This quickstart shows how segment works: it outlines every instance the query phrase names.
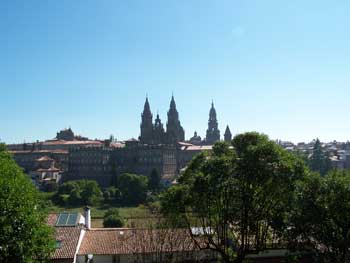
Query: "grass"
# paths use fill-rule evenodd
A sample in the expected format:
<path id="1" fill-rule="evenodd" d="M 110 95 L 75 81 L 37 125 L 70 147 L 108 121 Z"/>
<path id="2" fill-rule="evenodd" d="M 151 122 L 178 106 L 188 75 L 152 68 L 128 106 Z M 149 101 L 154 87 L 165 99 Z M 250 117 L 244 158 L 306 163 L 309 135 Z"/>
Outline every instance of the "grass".
<path id="1" fill-rule="evenodd" d="M 152 215 L 148 208 L 143 205 L 126 207 L 116 206 L 106 204 L 102 204 L 97 206 L 90 206 L 91 210 L 91 219 L 92 227 L 96 228 L 99 227 L 103 227 L 103 218 L 107 210 L 111 208 L 117 208 L 121 217 L 123 218 L 125 223 L 125 227 L 142 227 L 148 224 L 153 220 Z M 49 206 L 48 208 L 50 213 L 57 213 L 65 211 L 68 212 L 78 212 L 84 215 L 84 206 L 76 207 L 66 207 L 54 205 L 50 201 L 52 197 L 53 193 L 49 193 L 41 192 L 41 198 L 44 200 L 49 201 Z"/>
<path id="2" fill-rule="evenodd" d="M 92 227 L 103 227 L 103 217 L 106 212 L 110 208 L 118 208 L 120 216 L 124 219 L 126 228 L 127 227 L 135 226 L 136 222 L 141 223 L 146 220 L 150 217 L 150 213 L 148 209 L 144 206 L 140 205 L 136 207 L 119 207 L 106 205 L 102 205 L 104 206 L 91 207 L 91 219 Z M 56 213 L 65 211 L 70 212 L 77 212 L 84 213 L 84 207 L 67 207 L 53 206 L 50 208 L 50 212 Z"/>

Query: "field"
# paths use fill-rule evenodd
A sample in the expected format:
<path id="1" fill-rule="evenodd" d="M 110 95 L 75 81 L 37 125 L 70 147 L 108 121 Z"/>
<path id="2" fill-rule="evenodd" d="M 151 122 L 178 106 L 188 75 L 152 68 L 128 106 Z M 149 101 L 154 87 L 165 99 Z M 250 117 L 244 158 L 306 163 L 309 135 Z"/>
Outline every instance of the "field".
<path id="1" fill-rule="evenodd" d="M 104 206 L 95 207 L 91 207 L 91 221 L 92 227 L 96 228 L 99 227 L 103 227 L 103 217 L 106 211 L 110 208 L 118 208 L 120 216 L 125 220 L 125 227 L 131 227 L 137 225 L 141 225 L 145 222 L 150 218 L 150 213 L 148 209 L 142 205 L 135 207 L 113 207 L 104 205 Z M 52 206 L 49 211 L 55 213 L 66 211 L 71 212 L 75 211 L 84 214 L 84 207 L 72 207 L 68 208 L 66 207 Z"/>

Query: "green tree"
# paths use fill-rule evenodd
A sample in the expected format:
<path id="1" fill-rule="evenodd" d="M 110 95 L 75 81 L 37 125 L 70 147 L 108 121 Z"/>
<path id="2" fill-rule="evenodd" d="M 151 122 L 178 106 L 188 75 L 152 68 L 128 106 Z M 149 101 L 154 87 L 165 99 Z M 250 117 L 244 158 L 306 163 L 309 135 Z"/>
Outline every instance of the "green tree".
<path id="1" fill-rule="evenodd" d="M 90 180 L 78 180 L 76 181 L 70 181 L 66 182 L 59 187 L 57 192 L 52 199 L 56 204 L 63 205 L 77 206 L 82 205 L 96 205 L 102 200 L 103 196 L 102 192 L 99 186 L 96 181 Z"/>
<path id="2" fill-rule="evenodd" d="M 114 187 L 115 186 L 111 186 L 104 190 L 103 194 L 104 200 L 106 203 L 117 204 L 119 201 L 120 203 L 121 194 L 118 188 Z"/>
<path id="3" fill-rule="evenodd" d="M 126 173 L 121 175 L 118 178 L 118 189 L 119 189 L 121 193 L 121 197 L 124 203 L 136 205 L 142 203 L 146 200 L 147 195 L 148 181 L 148 177 L 139 175 Z"/>
<path id="4" fill-rule="evenodd" d="M 80 187 L 82 191 L 81 192 L 81 200 L 82 204 L 87 205 L 95 205 L 99 203 L 102 199 L 102 192 L 99 186 L 96 181 L 90 180 L 84 180 L 80 181 L 81 186 Z"/>
<path id="5" fill-rule="evenodd" d="M 317 260 L 321 262 L 346 262 L 346 257 L 350 247 L 350 171 L 332 171 L 323 178 L 318 174 L 311 174 L 299 183 L 296 198 L 296 202 L 291 213 L 290 226 L 288 233 L 291 247 L 301 249 L 312 250 L 316 252 Z"/>
<path id="6" fill-rule="evenodd" d="M 279 237 L 287 227 L 284 223 L 291 205 L 295 182 L 305 174 L 305 167 L 302 161 L 298 158 L 284 150 L 274 142 L 269 140 L 267 136 L 252 132 L 236 136 L 232 142 L 233 150 L 225 143 L 218 143 L 214 145 L 212 152 L 201 153 L 193 159 L 184 173 L 178 180 L 178 185 L 173 186 L 161 196 L 162 211 L 171 218 L 177 219 L 180 224 L 185 223 L 188 227 L 199 226 L 208 241 L 208 247 L 218 252 L 224 262 L 243 262 L 249 250 L 261 251 L 265 249 L 272 234 Z"/>
<path id="7" fill-rule="evenodd" d="M 105 214 L 103 219 L 103 223 L 104 227 L 123 227 L 124 223 L 123 219 L 121 218 L 119 214 L 119 210 L 115 208 L 111 209 L 109 209 Z"/>
<path id="8" fill-rule="evenodd" d="M 17 165 L 10 154 L 6 151 L 4 146 L 0 144 L 0 238 L 0 262 L 20 262 L 27 263 L 47 261 L 54 248 L 54 241 L 51 228 L 45 224 L 46 218 L 37 189 L 32 184 L 28 178 Z"/>
<path id="9" fill-rule="evenodd" d="M 161 187 L 161 177 L 158 171 L 154 167 L 154 170 L 153 168 L 149 177 L 148 185 L 149 189 L 155 192 L 157 192 Z"/>
<path id="10" fill-rule="evenodd" d="M 328 155 L 323 151 L 321 143 L 319 139 L 317 138 L 315 142 L 311 157 L 310 158 L 309 163 L 310 169 L 316 172 L 318 172 L 322 175 L 325 175 L 331 168 L 331 164 Z"/>

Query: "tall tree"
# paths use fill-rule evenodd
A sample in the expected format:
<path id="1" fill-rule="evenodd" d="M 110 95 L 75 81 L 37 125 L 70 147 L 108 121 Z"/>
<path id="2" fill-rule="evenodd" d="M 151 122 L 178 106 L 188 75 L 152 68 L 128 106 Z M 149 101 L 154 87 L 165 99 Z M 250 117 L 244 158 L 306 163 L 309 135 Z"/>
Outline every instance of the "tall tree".
<path id="1" fill-rule="evenodd" d="M 136 205 L 144 202 L 147 196 L 148 177 L 139 175 L 126 173 L 121 175 L 118 178 L 118 189 L 120 190 L 122 201 L 128 204 L 134 204 Z"/>
<path id="2" fill-rule="evenodd" d="M 303 162 L 277 145 L 266 136 L 252 132 L 236 136 L 232 142 L 233 150 L 225 143 L 218 143 L 214 145 L 212 152 L 205 152 L 194 158 L 182 176 L 178 179 L 179 184 L 172 187 L 162 195 L 161 200 L 163 212 L 169 216 L 177 219 L 181 222 L 185 222 L 189 228 L 195 226 L 199 227 L 199 231 L 206 236 L 209 247 L 219 253 L 224 262 L 243 262 L 249 250 L 260 251 L 266 249 L 268 239 L 272 234 L 276 237 L 280 236 L 283 231 L 287 226 L 283 223 L 291 205 L 290 201 L 294 191 L 294 183 L 304 175 L 305 169 Z"/>
<path id="3" fill-rule="evenodd" d="M 149 177 L 148 185 L 150 190 L 154 191 L 158 191 L 160 189 L 161 185 L 161 177 L 158 171 L 154 168 L 151 173 Z"/>
<path id="4" fill-rule="evenodd" d="M 10 154 L 6 151 L 4 146 L 0 144 L 0 238 L 0 261 L 5 263 L 9 262 L 42 262 L 47 261 L 54 247 L 54 241 L 52 237 L 52 231 L 45 223 L 47 215 L 43 211 L 38 191 L 32 184 L 28 178 L 17 165 Z"/>
<path id="5" fill-rule="evenodd" d="M 310 169 L 316 172 L 318 172 L 322 175 L 325 175 L 331 168 L 331 164 L 327 154 L 323 151 L 321 143 L 319 139 L 317 138 L 315 142 L 311 157 L 310 158 L 309 163 Z"/>
<path id="6" fill-rule="evenodd" d="M 318 262 L 345 262 L 350 246 L 350 171 L 333 171 L 323 177 L 316 173 L 311 174 L 299 183 L 295 203 L 291 214 L 290 225 L 287 232 L 291 247 L 300 249 L 313 250 L 317 258 Z"/>

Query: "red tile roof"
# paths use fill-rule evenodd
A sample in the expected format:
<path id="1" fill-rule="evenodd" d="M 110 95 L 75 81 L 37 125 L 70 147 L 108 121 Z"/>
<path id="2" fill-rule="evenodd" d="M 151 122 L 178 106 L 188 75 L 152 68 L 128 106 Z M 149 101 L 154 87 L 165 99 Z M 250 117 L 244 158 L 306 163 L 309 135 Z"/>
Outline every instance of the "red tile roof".
<path id="1" fill-rule="evenodd" d="M 69 258 L 73 259 L 74 258 L 78 243 L 81 231 L 81 227 L 77 226 L 75 227 L 55 227 L 55 237 L 56 241 L 60 241 L 61 242 L 60 247 L 56 249 L 52 257 L 50 258 L 55 259 L 64 259 Z"/>
<path id="2" fill-rule="evenodd" d="M 102 145 L 103 143 L 103 142 L 95 140 L 80 140 L 70 141 L 58 140 L 54 140 L 52 141 L 46 141 L 41 144 L 46 145 Z"/>
<path id="3" fill-rule="evenodd" d="M 55 235 L 55 240 L 61 242 L 60 247 L 56 249 L 51 259 L 72 259 L 72 263 L 74 258 L 78 243 L 82 228 L 81 225 L 72 226 L 56 227 L 55 228 L 59 213 L 58 215 L 53 213 L 48 215 L 46 223 L 50 226 L 54 227 Z"/>
<path id="4" fill-rule="evenodd" d="M 58 214 L 50 213 L 52 214 L 49 214 L 47 218 L 47 222 L 46 223 L 50 226 L 55 226 L 58 216 Z"/>
<path id="5" fill-rule="evenodd" d="M 195 244 L 188 233 L 185 229 L 137 229 L 113 229 L 109 228 L 105 229 L 91 229 L 86 232 L 79 250 L 78 254 L 81 255 L 91 254 L 108 255 L 124 254 L 147 253 L 159 251 L 167 252 L 184 251 L 191 251 L 197 248 Z"/>

